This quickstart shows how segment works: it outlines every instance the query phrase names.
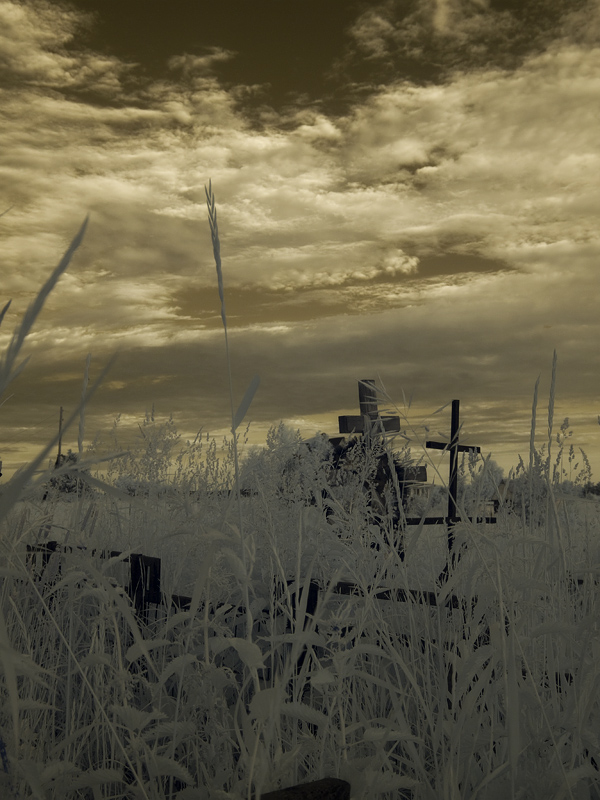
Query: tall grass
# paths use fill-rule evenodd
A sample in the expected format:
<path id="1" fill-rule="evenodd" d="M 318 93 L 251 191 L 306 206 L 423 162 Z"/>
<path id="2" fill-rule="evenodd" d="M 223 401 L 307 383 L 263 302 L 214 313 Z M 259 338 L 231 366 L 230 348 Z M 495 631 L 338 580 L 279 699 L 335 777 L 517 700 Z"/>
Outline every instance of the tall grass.
<path id="1" fill-rule="evenodd" d="M 258 384 L 253 382 L 236 413 L 230 392 L 232 425 L 224 460 L 205 433 L 181 448 L 172 420 L 162 423 L 149 414 L 141 427 L 140 450 L 113 461 L 105 479 L 89 474 L 98 455 L 83 448 L 83 408 L 90 400 L 85 369 L 83 401 L 70 420 L 79 419 L 80 480 L 92 487 L 85 493 L 65 495 L 54 489 L 41 501 L 44 477 L 36 474 L 53 442 L 24 474 L 2 488 L 0 596 L 0 795 L 4 798 L 193 800 L 258 797 L 265 791 L 327 776 L 350 779 L 353 798 L 396 799 L 405 791 L 422 800 L 465 798 L 598 798 L 600 648 L 597 572 L 600 566 L 598 508 L 585 501 L 569 504 L 546 468 L 551 454 L 535 447 L 536 384 L 529 465 L 516 478 L 528 488 L 512 506 L 501 506 L 496 527 L 462 522 L 454 532 L 463 556 L 443 586 L 435 583 L 445 559 L 446 530 L 415 527 L 406 531 L 406 559 L 386 543 L 382 530 L 392 531 L 391 520 L 375 520 L 363 487 L 374 471 L 374 455 L 335 476 L 328 467 L 325 441 L 316 438 L 309 449 L 282 427 L 271 430 L 264 454 L 241 459 L 237 432 Z M 167 600 L 144 621 L 136 616 L 125 591 L 128 553 L 141 552 L 163 558 L 163 590 Z M 73 552 L 53 555 L 45 568 L 27 558 L 26 545 L 55 538 L 73 545 Z M 403 603 L 378 598 L 381 589 L 435 590 L 437 606 L 421 604 L 416 593 Z M 225 334 L 227 327 L 214 195 L 207 191 Z M 33 316 L 28 314 L 2 367 L 9 378 Z M 311 579 L 321 585 L 316 611 L 304 622 Z M 360 586 L 360 594 L 338 594 L 332 590 L 341 579 Z M 188 611 L 167 602 L 172 592 L 192 597 Z M 107 449 L 119 451 L 117 425 Z M 120 556 L 101 558 L 99 550 L 121 550 Z"/>

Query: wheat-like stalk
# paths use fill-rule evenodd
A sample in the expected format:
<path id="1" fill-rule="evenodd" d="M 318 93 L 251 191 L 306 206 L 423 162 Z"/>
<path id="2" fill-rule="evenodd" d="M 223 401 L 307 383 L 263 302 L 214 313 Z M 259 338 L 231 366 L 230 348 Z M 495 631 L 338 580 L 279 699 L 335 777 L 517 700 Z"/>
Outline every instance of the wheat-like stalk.
<path id="1" fill-rule="evenodd" d="M 91 360 L 91 354 L 88 354 L 86 359 L 81 398 L 81 407 L 78 434 L 78 449 L 80 460 L 83 452 L 83 444 L 85 429 L 85 412 L 86 394 L 89 381 L 89 372 Z"/>
<path id="2" fill-rule="evenodd" d="M 548 479 L 551 483 L 552 477 L 550 473 L 551 463 L 552 437 L 556 386 L 557 356 L 557 352 L 555 349 L 553 355 L 551 378 L 551 383 L 549 396 L 548 413 Z"/>
<path id="3" fill-rule="evenodd" d="M 243 586 L 243 592 L 246 616 L 246 630 L 247 644 L 252 645 L 251 639 L 254 620 L 251 608 L 248 585 L 249 581 L 249 568 L 247 554 L 247 548 L 241 502 L 239 456 L 237 442 L 237 429 L 247 410 L 258 387 L 258 376 L 255 377 L 247 391 L 236 414 L 234 410 L 232 376 L 229 350 L 221 258 L 221 251 L 218 227 L 216 206 L 211 181 L 209 181 L 209 187 L 205 189 L 212 242 L 217 274 L 219 295 L 221 304 L 221 315 L 225 337 L 231 416 L 231 428 L 234 459 L 234 488 L 237 502 L 239 534 L 244 575 Z M 258 674 L 254 666 L 251 670 L 255 687 L 258 691 L 259 685 Z"/>

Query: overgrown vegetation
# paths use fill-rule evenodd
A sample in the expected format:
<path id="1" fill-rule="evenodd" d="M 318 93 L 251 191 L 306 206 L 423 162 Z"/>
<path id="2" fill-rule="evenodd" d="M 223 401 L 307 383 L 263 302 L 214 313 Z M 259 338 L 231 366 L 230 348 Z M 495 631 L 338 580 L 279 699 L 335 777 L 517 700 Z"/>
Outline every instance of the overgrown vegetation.
<path id="1" fill-rule="evenodd" d="M 0 499 L 0 793 L 3 798 L 195 800 L 256 797 L 269 790 L 327 776 L 349 779 L 353 798 L 398 798 L 403 788 L 420 800 L 447 798 L 598 798 L 600 740 L 599 517 L 596 501 L 561 492 L 566 474 L 549 471 L 556 458 L 532 443 L 529 465 L 521 464 L 513 477 L 523 490 L 510 497 L 500 495 L 496 526 L 462 522 L 454 531 L 463 556 L 445 584 L 436 583 L 446 558 L 446 528 L 413 527 L 404 533 L 406 558 L 401 561 L 392 522 L 375 521 L 365 486 L 376 471 L 372 452 L 333 479 L 320 439 L 308 450 L 294 433 L 282 427 L 271 430 L 265 451 L 241 459 L 243 401 L 222 455 L 214 440 L 204 433 L 182 446 L 173 421 L 161 422 L 149 413 L 140 428 L 140 451 L 113 459 L 106 478 L 91 474 L 98 454 L 91 450 L 67 469 L 91 486 L 89 494 L 54 492 L 40 499 L 51 475 L 35 472 L 57 442 L 51 443 L 34 465 L 4 485 Z M 139 552 L 162 558 L 162 587 L 166 600 L 144 621 L 136 616 L 125 591 L 128 553 Z M 481 462 L 469 465 L 476 481 L 466 482 L 461 515 L 487 495 L 494 466 Z M 74 547 L 71 553 L 54 553 L 45 565 L 29 557 L 25 546 L 54 538 Z M 319 602 L 305 625 L 310 581 L 320 583 Z M 341 579 L 360 586 L 359 594 L 339 595 L 332 590 Z M 383 589 L 407 590 L 408 603 L 377 597 Z M 409 590 L 435 591 L 437 606 L 424 605 Z M 190 607 L 183 611 L 168 602 L 172 593 L 190 595 Z M 106 447 L 119 452 L 119 424 Z M 319 497 L 335 512 L 327 515 Z"/>

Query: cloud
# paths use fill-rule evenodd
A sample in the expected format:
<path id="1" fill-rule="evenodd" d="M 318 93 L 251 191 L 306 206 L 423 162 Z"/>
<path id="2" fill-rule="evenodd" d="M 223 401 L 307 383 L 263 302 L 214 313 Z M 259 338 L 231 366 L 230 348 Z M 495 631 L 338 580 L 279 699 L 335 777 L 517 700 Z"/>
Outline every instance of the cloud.
<path id="1" fill-rule="evenodd" d="M 171 57 L 167 63 L 168 69 L 179 71 L 186 79 L 211 72 L 215 64 L 228 61 L 235 57 L 235 52 L 218 47 L 214 47 L 205 55 L 201 56 L 185 53 Z"/>
<path id="2" fill-rule="evenodd" d="M 448 0 L 434 0 L 434 9 L 432 19 L 434 29 L 439 33 L 447 33 L 451 28 L 451 18 L 454 13 L 456 4 Z"/>
<path id="3" fill-rule="evenodd" d="M 427 217 L 423 232 L 462 227 L 465 240 L 470 229 L 478 240 L 483 232 L 489 247 L 499 253 L 510 226 L 511 237 L 562 238 L 572 224 L 580 236 L 594 236 L 595 223 L 592 211 L 595 193 L 587 167 L 596 163 L 598 152 L 590 117 L 599 63 L 598 51 L 565 47 L 530 59 L 514 74 L 494 72 L 457 76 L 450 85 L 421 88 L 392 86 L 359 108 L 347 122 L 344 141 L 345 158 L 356 181 L 395 181 L 402 190 L 394 192 L 396 203 L 403 197 L 414 201 L 415 209 L 406 211 L 407 229 L 416 232 L 414 224 Z M 401 160 L 401 145 L 409 137 L 420 144 L 412 165 Z M 436 203 L 438 221 L 434 224 L 431 209 Z"/>
<path id="4" fill-rule="evenodd" d="M 490 13 L 490 5 L 489 0 L 433 0 L 432 7 L 432 24 L 436 33 L 448 36 L 455 36 L 464 40 L 475 35 L 491 34 L 492 25 L 502 18 L 502 14 Z"/>
<path id="5" fill-rule="evenodd" d="M 395 27 L 389 17 L 391 3 L 386 3 L 370 9 L 362 13 L 351 29 L 353 37 L 362 52 L 370 59 L 385 59 L 389 56 L 388 41 L 394 37 Z"/>
<path id="6" fill-rule="evenodd" d="M 134 65 L 124 63 L 116 58 L 102 55 L 81 49 L 76 51 L 72 46 L 77 36 L 93 25 L 93 16 L 68 8 L 64 5 L 38 0 L 18 4 L 4 0 L 0 4 L 0 71 L 5 86 L 13 85 L 18 81 L 28 86 L 31 91 L 34 87 L 45 92 L 80 89 L 106 97 L 118 97 L 123 92 L 123 82 Z"/>
<path id="7" fill-rule="evenodd" d="M 337 67 L 352 75 L 359 74 L 361 59 L 366 58 L 373 66 L 378 65 L 383 72 L 373 71 L 373 82 L 380 85 L 384 73 L 387 81 L 402 78 L 421 84 L 448 80 L 458 71 L 471 71 L 486 68 L 517 69 L 529 56 L 546 51 L 553 41 L 569 39 L 578 42 L 597 43 L 600 29 L 600 17 L 597 4 L 591 0 L 543 0 L 537 3 L 524 2 L 500 9 L 486 0 L 421 0 L 408 6 L 399 0 L 385 0 L 368 7 L 357 19 L 350 31 L 353 43 Z"/>

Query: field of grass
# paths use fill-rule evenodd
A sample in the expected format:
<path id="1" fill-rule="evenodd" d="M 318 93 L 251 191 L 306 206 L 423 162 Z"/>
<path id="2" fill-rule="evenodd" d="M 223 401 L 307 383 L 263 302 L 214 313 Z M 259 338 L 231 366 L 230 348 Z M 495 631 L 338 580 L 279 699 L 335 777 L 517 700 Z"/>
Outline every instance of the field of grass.
<path id="1" fill-rule="evenodd" d="M 88 490 L 67 494 L 52 487 L 43 499 L 49 476 L 38 472 L 57 442 L 50 442 L 37 461 L 3 485 L 0 502 L 0 798 L 193 800 L 258 797 L 266 791 L 328 776 L 349 780 L 355 800 L 392 800 L 407 795 L 419 800 L 600 798 L 600 511 L 594 500 L 566 494 L 551 476 L 549 461 L 533 450 L 520 503 L 499 509 L 497 525 L 461 522 L 454 533 L 463 555 L 445 583 L 437 580 L 445 561 L 446 529 L 415 526 L 405 532 L 406 557 L 401 560 L 390 521 L 375 525 L 363 487 L 372 467 L 368 455 L 361 469 L 333 479 L 316 447 L 311 453 L 283 428 L 272 430 L 264 457 L 245 460 L 239 452 L 240 424 L 257 388 L 254 382 L 237 412 L 232 408 L 232 437 L 224 460 L 208 435 L 186 445 L 178 460 L 168 460 L 173 428 L 147 417 L 143 453 L 115 459 L 107 476 L 93 478 L 95 453 L 81 450 L 79 477 Z M 164 604 L 153 606 L 147 620 L 137 617 L 126 592 L 127 557 L 132 551 L 161 558 Z M 1 367 L 2 390 L 14 374 L 20 347 L 53 284 L 50 280 L 19 329 Z M 43 570 L 26 548 L 54 539 L 73 549 L 52 555 Z M 211 218 L 225 325 L 226 321 L 215 214 Z M 310 581 L 320 584 L 317 607 L 305 618 Z M 407 590 L 406 603 L 376 596 L 384 589 Z M 182 610 L 167 602 L 172 593 L 190 595 L 190 607 Z M 435 592 L 437 605 L 423 604 L 412 590 Z M 333 591 L 341 580 L 361 587 L 354 595 Z M 326 517 L 320 502 L 327 490 L 335 512 Z M 81 416 L 93 387 L 72 419 Z"/>

